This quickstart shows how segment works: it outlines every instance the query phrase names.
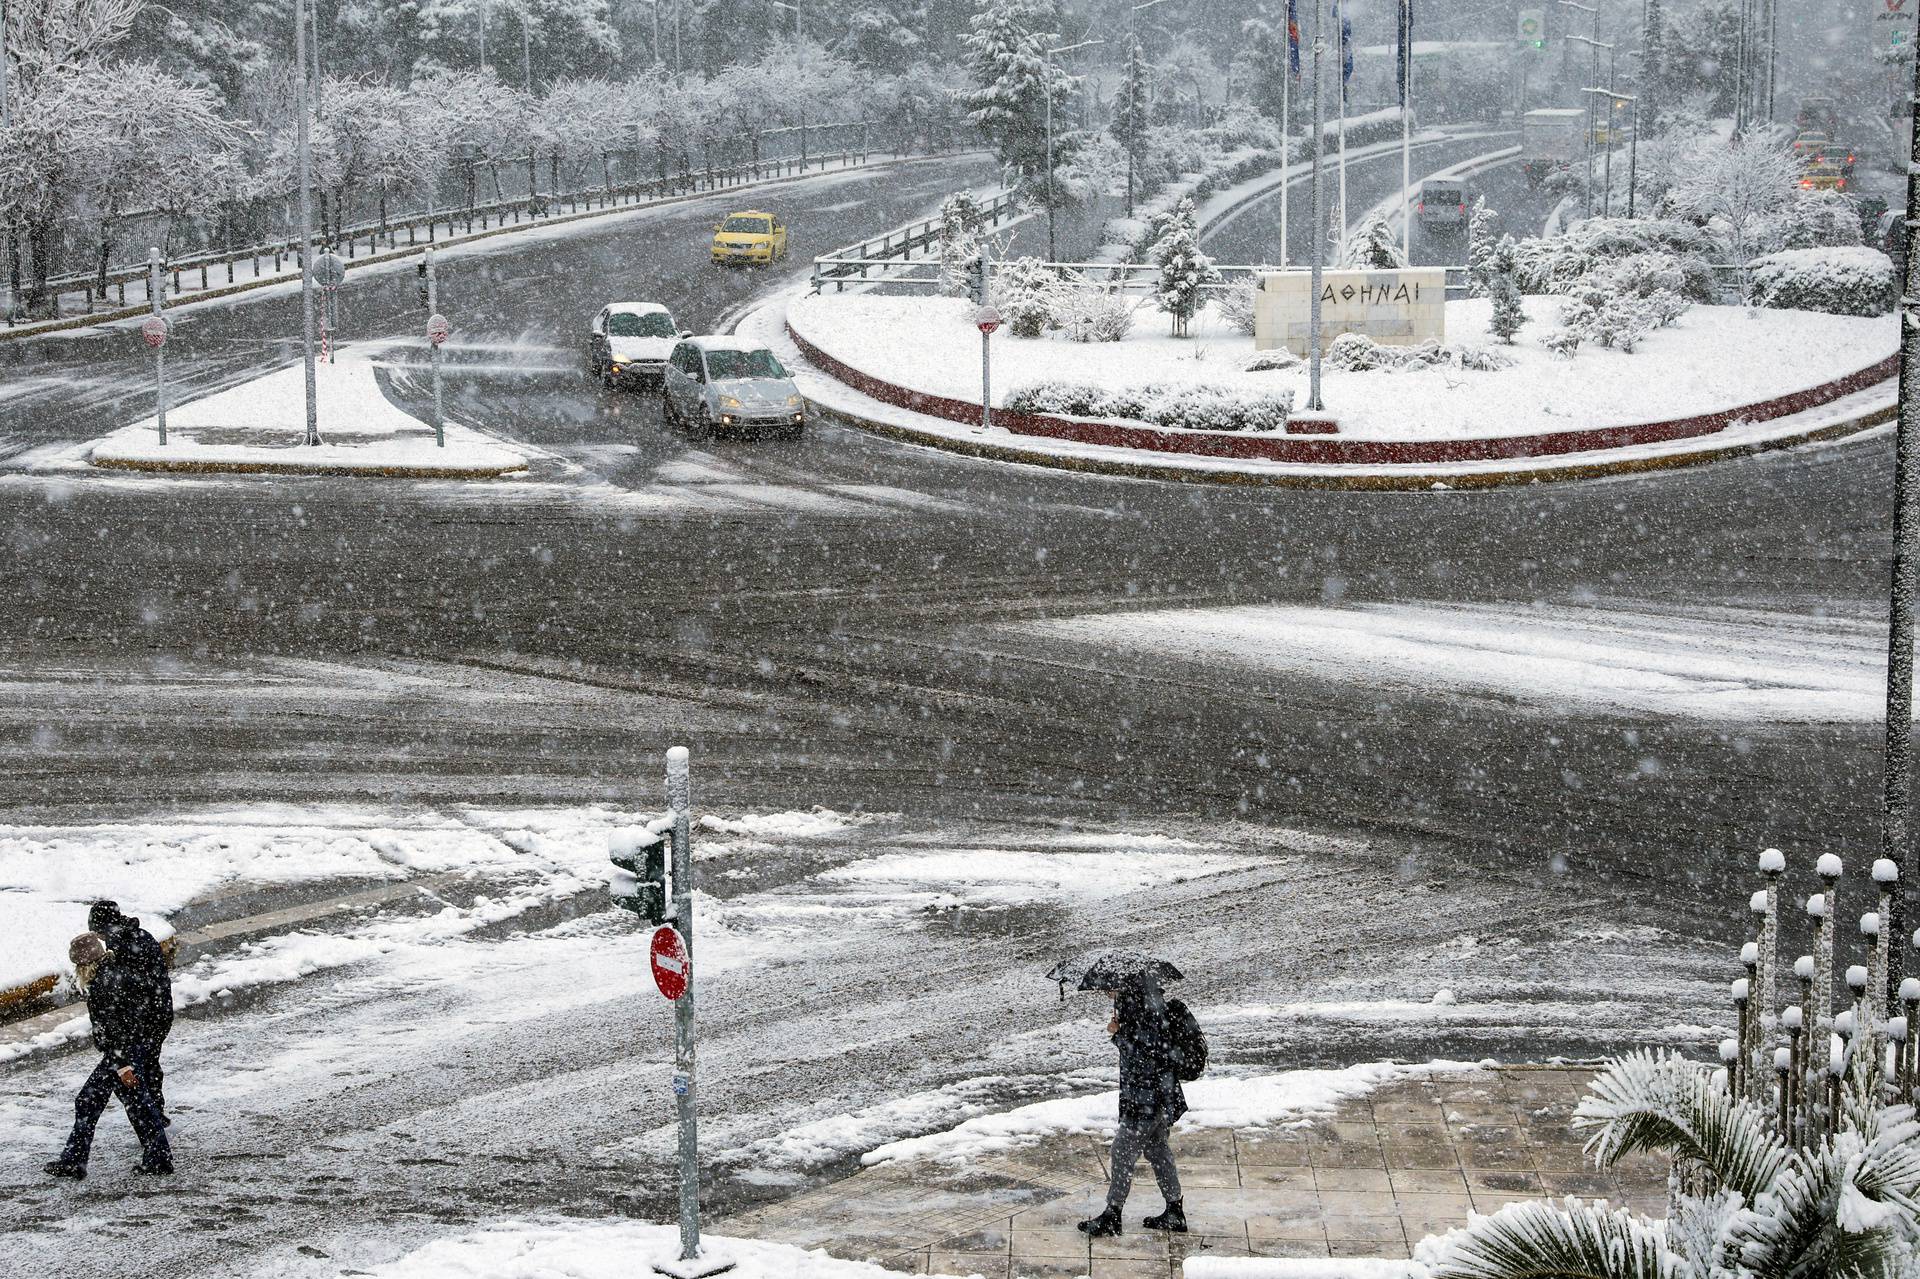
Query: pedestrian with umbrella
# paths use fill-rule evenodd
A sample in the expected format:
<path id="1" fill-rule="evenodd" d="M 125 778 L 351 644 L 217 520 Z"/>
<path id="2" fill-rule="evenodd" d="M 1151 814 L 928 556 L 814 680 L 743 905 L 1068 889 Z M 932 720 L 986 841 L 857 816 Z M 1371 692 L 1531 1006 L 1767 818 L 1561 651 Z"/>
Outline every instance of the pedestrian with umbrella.
<path id="1" fill-rule="evenodd" d="M 1181 1081 L 1196 1079 L 1204 1068 L 1207 1048 L 1197 1023 L 1183 1003 L 1163 997 L 1162 982 L 1181 979 L 1181 971 L 1166 961 L 1136 954 L 1113 951 L 1094 960 L 1081 978 L 1078 989 L 1104 991 L 1113 1001 L 1113 1012 L 1106 1029 L 1119 1054 L 1118 1128 L 1112 1145 L 1110 1183 L 1104 1212 L 1079 1224 L 1079 1229 L 1092 1237 L 1118 1236 L 1122 1229 L 1122 1211 L 1130 1192 L 1136 1163 L 1144 1154 L 1166 1202 L 1163 1212 L 1143 1219 L 1144 1227 L 1183 1233 L 1188 1231 L 1177 1169 L 1169 1143 L 1170 1128 L 1188 1109 Z"/>

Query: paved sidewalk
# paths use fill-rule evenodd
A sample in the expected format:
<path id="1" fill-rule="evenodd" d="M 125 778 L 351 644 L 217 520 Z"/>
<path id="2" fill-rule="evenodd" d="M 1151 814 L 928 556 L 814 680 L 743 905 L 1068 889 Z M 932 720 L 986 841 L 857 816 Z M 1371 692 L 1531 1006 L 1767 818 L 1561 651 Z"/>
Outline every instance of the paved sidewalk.
<path id="1" fill-rule="evenodd" d="M 870 1168 L 841 1182 L 711 1225 L 714 1232 L 823 1248 L 835 1256 L 876 1261 L 904 1272 L 1014 1279 L 1085 1275 L 1098 1279 L 1177 1279 L 1186 1256 L 1233 1256 L 1406 1258 L 1422 1237 L 1464 1224 L 1470 1211 L 1488 1213 L 1515 1199 L 1573 1194 L 1606 1198 L 1658 1216 L 1665 1213 L 1666 1162 L 1640 1155 L 1607 1174 L 1593 1172 L 1568 1121 L 1593 1072 L 1584 1069 L 1520 1067 L 1481 1072 L 1422 1074 L 1344 1104 L 1333 1117 L 1289 1129 L 1197 1131 L 1175 1137 L 1192 1234 L 1173 1236 L 1142 1230 L 1137 1221 L 1161 1206 L 1149 1169 L 1139 1169 L 1122 1237 L 1090 1242 L 1074 1224 L 1098 1210 L 1105 1189 L 1106 1142 L 1086 1137 L 1059 1137 L 1014 1154 L 957 1167 L 928 1163 Z"/>

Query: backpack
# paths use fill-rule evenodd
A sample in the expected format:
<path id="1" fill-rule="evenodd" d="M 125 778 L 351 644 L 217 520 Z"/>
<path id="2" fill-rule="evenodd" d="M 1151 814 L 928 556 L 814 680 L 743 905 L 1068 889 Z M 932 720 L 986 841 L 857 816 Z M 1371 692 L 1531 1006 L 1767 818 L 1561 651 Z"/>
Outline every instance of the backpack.
<path id="1" fill-rule="evenodd" d="M 1200 1078 L 1206 1068 L 1208 1057 L 1208 1048 L 1205 1036 L 1197 1020 L 1184 1002 L 1178 999 L 1169 999 L 1166 1004 L 1172 1040 L 1172 1067 L 1177 1078 L 1184 1082 L 1191 1082 Z"/>

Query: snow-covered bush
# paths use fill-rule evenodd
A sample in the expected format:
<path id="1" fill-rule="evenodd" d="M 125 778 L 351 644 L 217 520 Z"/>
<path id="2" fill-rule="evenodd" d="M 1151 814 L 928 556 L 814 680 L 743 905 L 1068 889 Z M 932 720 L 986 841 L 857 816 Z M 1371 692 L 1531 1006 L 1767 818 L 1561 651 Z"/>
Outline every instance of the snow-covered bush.
<path id="1" fill-rule="evenodd" d="M 1517 279 L 1518 271 L 1516 262 L 1517 246 L 1512 236 L 1504 235 L 1494 246 L 1479 269 L 1482 275 L 1481 286 L 1491 303 L 1489 332 L 1503 343 L 1510 344 L 1527 319 Z"/>
<path id="2" fill-rule="evenodd" d="M 1051 414 L 1081 418 L 1128 419 L 1179 429 L 1225 431 L 1283 431 L 1293 408 L 1292 391 L 1249 392 L 1233 388 L 1192 384 L 1125 387 L 1111 390 L 1090 384 L 1046 380 L 1018 389 L 1008 396 L 1005 407 L 1013 411 Z"/>
<path id="3" fill-rule="evenodd" d="M 1210 257 L 1200 250 L 1190 224 L 1176 218 L 1170 221 L 1169 228 L 1153 248 L 1151 259 L 1158 270 L 1156 297 L 1159 308 L 1171 317 L 1173 336 L 1186 336 L 1191 318 L 1197 309 L 1204 286 L 1218 282 L 1222 277 Z M 1182 201 L 1181 206 L 1191 213 L 1191 201 Z"/>
<path id="4" fill-rule="evenodd" d="M 1242 334 L 1254 334 L 1256 301 L 1258 294 L 1258 274 L 1251 274 L 1236 278 L 1223 289 L 1215 292 L 1216 304 L 1222 317 L 1233 330 Z"/>
<path id="5" fill-rule="evenodd" d="M 1895 276 L 1892 261 L 1877 249 L 1857 246 L 1849 247 L 1790 249 L 1757 259 L 1751 267 L 1754 304 L 1771 308 L 1811 310 L 1843 315 L 1874 316 L 1889 311 L 1895 296 Z"/>
<path id="6" fill-rule="evenodd" d="M 1246 372 L 1255 372 L 1284 371 L 1297 368 L 1303 363 L 1302 359 L 1286 347 L 1278 347 L 1258 352 L 1243 366 Z"/>
<path id="7" fill-rule="evenodd" d="M 936 247 L 941 293 L 947 296 L 967 296 L 969 289 L 968 268 L 978 255 L 981 245 L 982 210 L 971 195 L 963 192 L 948 197 L 941 206 Z"/>
<path id="8" fill-rule="evenodd" d="M 1822 189 L 1801 189 L 1782 211 L 1771 229 L 1773 239 L 1781 249 L 1797 249 L 1854 246 L 1862 242 L 1859 202 L 1841 191 Z"/>
<path id="9" fill-rule="evenodd" d="M 1486 205 L 1484 196 L 1477 196 L 1471 209 L 1468 228 L 1468 297 L 1473 298 L 1492 297 L 1491 269 L 1496 245 L 1494 234 L 1498 214 Z"/>
<path id="10" fill-rule="evenodd" d="M 1450 367 L 1480 371 L 1493 371 L 1510 367 L 1513 361 L 1500 353 L 1482 348 L 1448 347 L 1433 338 L 1411 346 L 1390 346 L 1379 344 L 1363 334 L 1347 333 L 1336 336 L 1322 358 L 1327 366 L 1347 372 L 1392 371 L 1439 367 Z"/>
<path id="11" fill-rule="evenodd" d="M 1609 287 L 1597 273 L 1569 292 L 1559 309 L 1560 320 L 1567 330 L 1578 333 L 1583 341 L 1605 348 L 1615 348 L 1630 354 L 1643 337 L 1655 327 L 1654 313 L 1641 298 Z"/>
<path id="12" fill-rule="evenodd" d="M 994 271 L 990 291 L 991 302 L 1001 313 L 1004 321 L 1013 337 L 1037 338 L 1055 324 L 1055 310 L 1062 285 L 1058 276 L 1038 257 L 1022 257 L 1004 264 Z"/>
<path id="13" fill-rule="evenodd" d="M 1561 358 L 1571 360 L 1576 353 L 1581 342 L 1581 334 L 1574 329 L 1561 328 L 1549 332 L 1542 336 L 1541 340 L 1543 347 L 1553 354 Z"/>
<path id="14" fill-rule="evenodd" d="M 1403 268 L 1407 265 L 1406 257 L 1384 218 L 1376 212 L 1368 215 L 1347 241 L 1341 263 L 1344 267 L 1356 269 L 1393 270 Z"/>
<path id="15" fill-rule="evenodd" d="M 1718 259 L 1718 247 L 1712 236 L 1698 226 L 1680 220 L 1595 218 L 1581 221 L 1559 235 L 1516 242 L 1517 284 L 1525 295 L 1561 293 L 1600 266 L 1640 254 L 1660 251 L 1672 257 L 1682 273 L 1682 294 L 1695 302 L 1714 302 L 1718 292 L 1711 264 Z"/>
<path id="16" fill-rule="evenodd" d="M 1079 276 L 1072 276 L 1062 282 L 1054 295 L 1053 324 L 1070 340 L 1078 342 L 1115 342 L 1125 339 L 1131 331 L 1134 316 L 1142 302 L 1113 288 L 1096 284 Z"/>

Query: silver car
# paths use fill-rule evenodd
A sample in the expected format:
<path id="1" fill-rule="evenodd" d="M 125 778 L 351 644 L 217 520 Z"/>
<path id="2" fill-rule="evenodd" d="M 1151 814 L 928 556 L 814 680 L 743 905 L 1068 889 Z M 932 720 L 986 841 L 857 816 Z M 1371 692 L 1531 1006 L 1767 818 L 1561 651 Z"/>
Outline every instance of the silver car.
<path id="1" fill-rule="evenodd" d="M 674 349 L 663 372 L 662 409 L 666 422 L 703 435 L 721 431 L 777 435 L 798 439 L 804 428 L 806 411 L 802 397 L 784 367 L 766 347 L 723 336 L 703 336 L 684 339 Z"/>

